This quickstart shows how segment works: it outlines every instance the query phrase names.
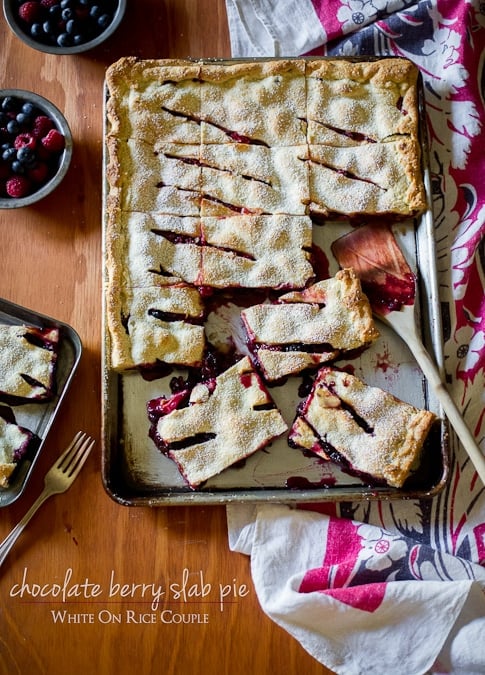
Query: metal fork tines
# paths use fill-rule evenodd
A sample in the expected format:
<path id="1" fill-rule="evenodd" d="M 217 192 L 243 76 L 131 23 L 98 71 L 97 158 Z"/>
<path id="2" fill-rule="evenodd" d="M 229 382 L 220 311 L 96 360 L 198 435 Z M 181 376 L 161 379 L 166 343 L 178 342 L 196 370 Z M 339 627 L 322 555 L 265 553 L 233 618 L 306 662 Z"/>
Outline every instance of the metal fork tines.
<path id="1" fill-rule="evenodd" d="M 50 496 L 64 492 L 70 487 L 78 475 L 94 445 L 95 441 L 80 430 L 70 444 L 45 475 L 44 482 L 44 489 L 24 516 L 0 545 L 0 566 L 4 561 L 7 555 L 27 524 L 38 509 Z"/>

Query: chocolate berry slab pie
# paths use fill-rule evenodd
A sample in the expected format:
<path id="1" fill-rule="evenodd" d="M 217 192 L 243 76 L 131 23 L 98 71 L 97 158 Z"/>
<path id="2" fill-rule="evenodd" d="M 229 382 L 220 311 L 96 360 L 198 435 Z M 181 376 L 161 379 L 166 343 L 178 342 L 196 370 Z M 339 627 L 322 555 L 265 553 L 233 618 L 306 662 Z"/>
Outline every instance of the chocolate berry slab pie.
<path id="1" fill-rule="evenodd" d="M 364 485 L 362 494 L 370 495 L 364 467 L 345 474 L 334 462 L 322 462 L 318 454 L 295 452 L 285 432 L 323 364 L 347 361 L 357 372 L 372 372 L 376 383 L 397 393 L 413 390 L 409 400 L 435 410 L 438 406 L 416 374 L 410 357 L 385 325 L 377 332 L 368 302 L 352 269 L 338 270 L 331 245 L 343 232 L 362 223 L 372 227 L 383 221 L 397 227 L 414 254 L 417 270 L 428 266 L 428 216 L 421 152 L 422 100 L 417 68 L 404 58 L 288 58 L 233 60 L 141 60 L 128 56 L 109 67 L 106 74 L 104 272 L 105 372 L 104 384 L 105 446 L 109 461 L 107 483 L 123 503 L 151 500 L 174 503 L 256 499 L 267 489 L 294 502 L 293 487 L 303 485 L 322 497 L 322 481 L 334 479 L 339 500 L 342 486 Z M 394 494 L 393 483 L 378 476 L 379 494 Z"/>
<path id="2" fill-rule="evenodd" d="M 254 360 L 268 381 L 274 381 L 320 364 L 367 347 L 378 338 L 379 333 L 374 324 L 369 303 L 361 288 L 360 281 L 351 269 L 343 269 L 331 278 L 312 285 L 301 291 L 295 291 L 281 296 L 277 302 L 254 305 L 242 311 L 241 315 L 248 337 L 248 343 Z"/>
<path id="3" fill-rule="evenodd" d="M 148 411 L 152 424 L 150 434 L 159 449 L 175 461 L 188 484 L 195 488 L 230 466 L 248 457 L 287 431 L 287 426 L 250 362 L 249 358 L 245 357 L 217 377 L 178 392 L 169 398 L 163 397 L 148 402 Z"/>
<path id="4" fill-rule="evenodd" d="M 38 439 L 31 431 L 18 425 L 12 412 L 7 406 L 0 406 L 0 488 L 5 488 L 9 486 L 9 482 L 12 475 L 21 460 L 35 443 L 38 443 Z"/>
<path id="5" fill-rule="evenodd" d="M 55 376 L 59 343 L 59 331 L 56 327 L 43 329 L 22 325 L 2 325 L 0 327 L 0 401 L 16 404 L 51 400 L 55 392 Z"/>
<path id="6" fill-rule="evenodd" d="M 350 472 L 364 477 L 377 484 L 384 482 L 393 487 L 402 487 L 412 470 L 418 466 L 421 451 L 432 425 L 436 418 L 432 412 L 418 409 L 377 387 L 370 386 L 354 375 L 328 367 L 323 367 L 319 372 L 309 395 L 302 403 L 290 431 L 289 440 L 295 447 L 311 451 L 323 459 L 337 462 Z"/>

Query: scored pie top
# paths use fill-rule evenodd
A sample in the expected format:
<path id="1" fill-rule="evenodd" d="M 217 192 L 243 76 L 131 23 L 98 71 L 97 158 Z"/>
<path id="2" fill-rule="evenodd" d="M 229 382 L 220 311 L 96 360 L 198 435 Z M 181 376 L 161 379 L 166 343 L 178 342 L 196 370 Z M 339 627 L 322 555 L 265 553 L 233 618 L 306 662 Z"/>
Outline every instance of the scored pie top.
<path id="1" fill-rule="evenodd" d="M 279 59 L 233 62 L 177 60 L 141 60 L 128 56 L 107 68 L 107 130 L 106 308 L 115 368 L 135 367 L 154 360 L 186 365 L 199 364 L 204 347 L 202 298 L 196 290 L 238 288 L 304 289 L 314 277 L 310 256 L 312 217 L 379 215 L 402 218 L 426 209 L 418 139 L 417 70 L 408 60 L 394 58 L 358 63 L 343 59 Z M 172 286 L 179 295 L 181 286 L 192 304 L 185 318 L 160 324 L 153 309 L 166 304 Z M 171 340 L 179 328 L 190 335 L 186 349 L 178 338 Z"/>
<path id="2" fill-rule="evenodd" d="M 343 354 L 369 346 L 380 335 L 374 323 L 369 303 L 362 291 L 360 281 L 351 269 L 339 270 L 334 277 L 314 284 L 302 291 L 295 291 L 281 296 L 277 302 L 254 305 L 242 311 L 241 316 L 246 329 L 252 354 L 267 380 L 273 381 L 327 361 L 334 360 Z"/>
<path id="3" fill-rule="evenodd" d="M 41 329 L 29 326 L 19 325 L 8 325 L 0 324 L 0 400 L 20 403 L 49 400 L 53 396 L 55 388 L 55 377 L 59 340 L 59 330 L 55 328 Z"/>
<path id="4" fill-rule="evenodd" d="M 386 482 L 389 486 L 402 487 L 412 470 L 417 465 L 424 442 L 435 419 L 435 415 L 427 410 L 420 410 L 377 387 L 370 386 L 354 375 L 325 366 L 318 373 L 311 392 L 300 408 L 288 436 L 294 446 L 312 451 L 323 458 L 342 462 L 352 472 Z"/>
<path id="5" fill-rule="evenodd" d="M 243 358 L 214 379 L 197 384 L 194 388 L 174 395 L 173 399 L 154 400 L 148 404 L 153 424 L 151 434 L 157 445 L 177 463 L 183 476 L 190 486 L 196 487 L 228 467 L 252 454 L 289 429 L 247 356 Z"/>

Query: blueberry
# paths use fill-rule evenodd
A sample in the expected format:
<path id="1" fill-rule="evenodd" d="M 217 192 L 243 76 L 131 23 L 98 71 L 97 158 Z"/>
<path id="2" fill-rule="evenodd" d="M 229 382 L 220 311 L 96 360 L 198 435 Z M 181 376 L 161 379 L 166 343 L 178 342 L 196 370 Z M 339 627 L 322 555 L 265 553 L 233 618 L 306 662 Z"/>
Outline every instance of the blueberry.
<path id="1" fill-rule="evenodd" d="M 29 124 L 31 120 L 31 116 L 28 114 L 21 112 L 16 115 L 16 121 L 20 124 L 18 125 L 24 126 Z"/>
<path id="2" fill-rule="evenodd" d="M 42 24 L 38 23 L 33 23 L 30 28 L 30 32 L 33 38 L 41 38 L 45 35 L 44 30 Z"/>
<path id="3" fill-rule="evenodd" d="M 18 134 L 20 131 L 20 126 L 18 122 L 14 119 L 12 119 L 8 122 L 7 127 L 7 131 L 11 134 Z"/>
<path id="4" fill-rule="evenodd" d="M 62 10 L 61 16 L 64 21 L 68 21 L 74 18 L 75 17 L 75 13 L 73 9 L 67 7 Z"/>
<path id="5" fill-rule="evenodd" d="M 98 18 L 101 14 L 101 8 L 97 5 L 92 5 L 90 9 L 90 16 L 93 18 Z"/>
<path id="6" fill-rule="evenodd" d="M 2 159 L 7 162 L 9 162 L 13 160 L 16 156 L 16 150 L 15 148 L 10 146 L 4 149 L 2 155 Z"/>
<path id="7" fill-rule="evenodd" d="M 36 108 L 34 104 L 30 102 L 24 102 L 21 108 L 21 112 L 31 117 L 36 113 Z"/>
<path id="8" fill-rule="evenodd" d="M 14 173 L 18 174 L 22 174 L 25 173 L 25 167 L 20 161 L 16 160 L 14 160 L 11 165 L 11 169 Z"/>
<path id="9" fill-rule="evenodd" d="M 25 146 L 18 149 L 16 155 L 18 161 L 23 165 L 28 168 L 32 168 L 36 162 L 36 154 L 34 150 L 26 146 Z"/>
<path id="10" fill-rule="evenodd" d="M 66 23 L 65 29 L 68 34 L 72 36 L 74 34 L 78 33 L 80 26 L 79 28 L 79 23 L 75 20 L 73 19 L 68 20 Z"/>
<path id="11" fill-rule="evenodd" d="M 11 96 L 7 96 L 3 98 L 1 107 L 3 111 L 7 111 L 6 112 L 10 111 L 15 110 L 17 104 L 15 98 Z"/>
<path id="12" fill-rule="evenodd" d="M 68 47 L 72 45 L 71 36 L 67 33 L 61 33 L 57 38 L 57 44 L 61 47 Z"/>
<path id="13" fill-rule="evenodd" d="M 60 5 L 56 4 L 56 5 L 51 6 L 48 11 L 50 16 L 54 19 L 62 17 L 61 16 L 62 10 Z"/>
<path id="14" fill-rule="evenodd" d="M 111 21 L 112 20 L 110 15 L 108 14 L 102 14 L 97 20 L 98 25 L 104 30 L 105 29 L 110 25 Z"/>

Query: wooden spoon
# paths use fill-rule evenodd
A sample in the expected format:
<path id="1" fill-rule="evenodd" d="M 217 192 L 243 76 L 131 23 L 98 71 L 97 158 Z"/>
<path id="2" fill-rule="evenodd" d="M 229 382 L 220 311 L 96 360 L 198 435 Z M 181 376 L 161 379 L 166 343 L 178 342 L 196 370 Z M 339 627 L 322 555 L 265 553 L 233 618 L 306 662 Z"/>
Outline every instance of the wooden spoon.
<path id="1" fill-rule="evenodd" d="M 485 486 L 485 458 L 444 384 L 437 366 L 424 346 L 417 330 L 415 312 L 415 298 L 416 278 L 404 257 L 388 225 L 361 225 L 332 243 L 332 251 L 341 267 L 352 267 L 360 278 L 364 292 L 368 297 L 375 315 L 395 331 L 408 346 L 442 406 L 444 411 Z"/>

